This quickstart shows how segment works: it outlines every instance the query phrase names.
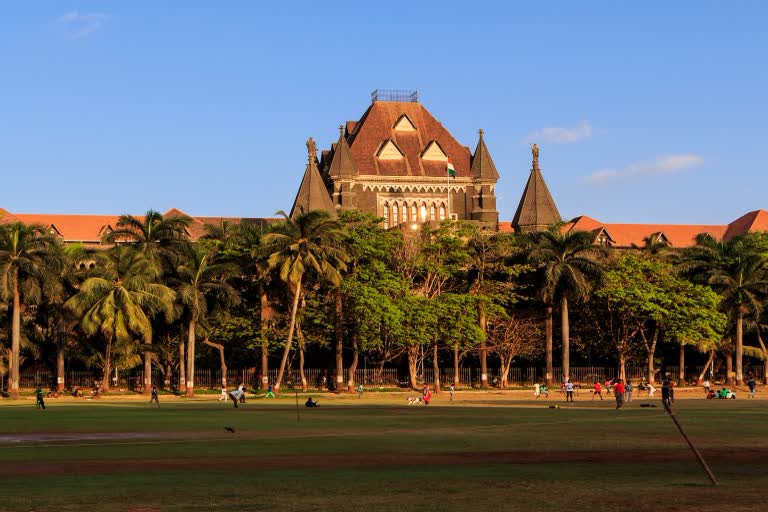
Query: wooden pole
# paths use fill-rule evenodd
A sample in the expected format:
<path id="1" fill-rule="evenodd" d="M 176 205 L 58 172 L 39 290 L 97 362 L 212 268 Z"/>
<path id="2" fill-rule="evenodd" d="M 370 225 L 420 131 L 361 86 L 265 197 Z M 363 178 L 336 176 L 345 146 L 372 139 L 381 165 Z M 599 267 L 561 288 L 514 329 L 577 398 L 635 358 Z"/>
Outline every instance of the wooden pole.
<path id="1" fill-rule="evenodd" d="M 667 413 L 673 421 L 681 434 L 686 441 L 693 452 L 714 486 L 718 486 L 718 482 L 701 454 L 688 436 L 687 436 L 678 420 L 672 410 L 669 404 L 666 400 L 662 400 L 662 403 Z"/>

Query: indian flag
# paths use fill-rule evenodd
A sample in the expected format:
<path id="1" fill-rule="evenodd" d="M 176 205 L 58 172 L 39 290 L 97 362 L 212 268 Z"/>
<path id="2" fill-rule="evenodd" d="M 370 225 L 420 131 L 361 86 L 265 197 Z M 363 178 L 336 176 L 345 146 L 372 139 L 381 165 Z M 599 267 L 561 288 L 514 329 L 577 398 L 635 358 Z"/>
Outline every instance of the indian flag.
<path id="1" fill-rule="evenodd" d="M 450 177 L 455 178 L 456 176 L 455 168 L 450 158 L 448 158 L 447 163 L 447 172 Z"/>

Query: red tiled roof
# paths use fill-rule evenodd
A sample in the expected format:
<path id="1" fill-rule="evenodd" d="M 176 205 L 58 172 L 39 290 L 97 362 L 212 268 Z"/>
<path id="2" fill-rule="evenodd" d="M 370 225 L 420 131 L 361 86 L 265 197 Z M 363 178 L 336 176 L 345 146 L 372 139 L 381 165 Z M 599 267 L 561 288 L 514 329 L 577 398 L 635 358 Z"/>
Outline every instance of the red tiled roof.
<path id="1" fill-rule="evenodd" d="M 498 224 L 498 229 L 500 233 L 514 233 L 514 229 L 511 221 L 499 221 Z"/>
<path id="2" fill-rule="evenodd" d="M 360 175 L 403 176 L 430 176 L 441 177 L 446 176 L 447 170 L 446 163 L 437 161 L 424 161 L 420 157 L 429 142 L 436 141 L 453 163 L 458 177 L 470 177 L 470 165 L 471 153 L 469 148 L 460 144 L 420 103 L 375 101 L 354 127 L 354 134 L 349 140 L 352 155 Z M 381 144 L 385 139 L 391 139 L 406 156 L 401 160 L 379 160 L 375 155 Z M 405 113 L 417 131 L 398 131 L 393 128 L 396 122 Z M 349 132 L 350 122 L 346 126 Z"/>
<path id="3" fill-rule="evenodd" d="M 748 213 L 728 224 L 724 237 L 726 239 L 748 232 L 763 231 L 768 231 L 768 212 L 764 210 L 760 209 Z"/>
<path id="4" fill-rule="evenodd" d="M 644 244 L 644 239 L 662 232 L 672 247 L 680 248 L 694 245 L 696 236 L 701 233 L 707 233 L 717 239 L 722 238 L 726 231 L 727 225 L 689 225 L 667 224 L 623 224 L 603 223 L 586 215 L 575 218 L 563 226 L 563 231 L 598 231 L 603 228 L 613 241 L 615 247 L 629 247 L 635 245 L 641 248 Z"/>

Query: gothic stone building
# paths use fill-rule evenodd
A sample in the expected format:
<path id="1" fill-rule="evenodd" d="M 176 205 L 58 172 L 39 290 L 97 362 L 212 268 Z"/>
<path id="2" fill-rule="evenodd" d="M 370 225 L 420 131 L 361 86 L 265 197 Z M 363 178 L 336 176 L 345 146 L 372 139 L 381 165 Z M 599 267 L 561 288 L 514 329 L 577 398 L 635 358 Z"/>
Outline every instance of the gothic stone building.
<path id="1" fill-rule="evenodd" d="M 324 209 L 334 216 L 340 211 L 356 209 L 382 217 L 387 228 L 404 225 L 413 226 L 426 222 L 453 219 L 479 221 L 492 230 L 498 230 L 498 215 L 494 190 L 499 175 L 483 139 L 482 130 L 474 152 L 459 142 L 417 99 L 416 94 L 390 94 L 377 91 L 372 96 L 373 102 L 358 121 L 349 121 L 339 127 L 339 139 L 316 160 L 313 140 L 308 141 L 309 161 L 290 216 L 302 211 Z M 449 175 L 450 163 L 455 172 Z"/>

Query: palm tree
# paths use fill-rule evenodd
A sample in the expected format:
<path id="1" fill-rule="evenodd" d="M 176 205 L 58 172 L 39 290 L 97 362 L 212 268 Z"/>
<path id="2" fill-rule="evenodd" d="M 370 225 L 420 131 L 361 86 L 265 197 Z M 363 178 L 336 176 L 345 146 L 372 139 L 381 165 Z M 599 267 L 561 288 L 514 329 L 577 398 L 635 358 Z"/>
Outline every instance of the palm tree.
<path id="1" fill-rule="evenodd" d="M 5 302 L 11 301 L 11 351 L 9 364 L 10 368 L 10 398 L 17 399 L 19 395 L 21 330 L 21 312 L 25 305 L 37 303 L 46 295 L 51 295 L 62 286 L 58 278 L 63 262 L 60 248 L 54 236 L 46 231 L 42 225 L 27 225 L 17 222 L 0 225 L 0 298 Z"/>
<path id="2" fill-rule="evenodd" d="M 695 246 L 688 251 L 686 260 L 680 267 L 683 272 L 708 284 L 721 296 L 720 308 L 727 313 L 735 324 L 736 385 L 743 385 L 743 329 L 745 317 L 750 316 L 758 319 L 763 309 L 763 302 L 768 295 L 768 260 L 757 248 L 749 235 L 741 236 L 726 240 L 717 241 L 706 235 L 698 235 Z"/>
<path id="3" fill-rule="evenodd" d="M 178 297 L 186 313 L 188 332 L 185 393 L 188 398 L 194 396 L 194 367 L 196 335 L 199 329 L 205 330 L 207 317 L 212 313 L 237 304 L 239 300 L 238 292 L 227 282 L 234 270 L 232 265 L 215 263 L 211 254 L 200 247 L 194 247 L 183 263 L 177 267 L 175 279 Z"/>
<path id="4" fill-rule="evenodd" d="M 300 214 L 292 220 L 283 210 L 276 213 L 284 217 L 284 223 L 276 227 L 274 231 L 265 235 L 263 239 L 264 252 L 269 255 L 267 263 L 270 268 L 277 270 L 281 279 L 289 285 L 293 294 L 293 302 L 288 336 L 274 389 L 278 392 L 282 380 L 295 329 L 297 313 L 306 272 L 313 271 L 337 286 L 342 280 L 341 272 L 346 270 L 347 254 L 341 247 L 343 234 L 338 222 L 331 220 L 327 212 L 316 210 Z"/>
<path id="5" fill-rule="evenodd" d="M 592 287 L 592 281 L 602 279 L 603 271 L 601 264 L 593 258 L 597 254 L 603 252 L 600 248 L 594 245 L 594 236 L 591 232 L 581 231 L 563 233 L 556 226 L 545 232 L 531 234 L 531 249 L 528 257 L 530 262 L 537 266 L 542 276 L 540 292 L 547 309 L 546 313 L 547 337 L 546 349 L 547 369 L 547 380 L 551 381 L 552 371 L 552 304 L 559 299 L 561 309 L 562 361 L 563 381 L 570 379 L 569 357 L 569 324 L 568 299 L 582 300 L 587 297 Z"/>
<path id="6" fill-rule="evenodd" d="M 191 222 L 191 218 L 181 215 L 176 215 L 165 217 L 160 213 L 150 209 L 143 218 L 127 215 L 120 215 L 115 229 L 105 234 L 104 238 L 107 243 L 131 243 L 141 252 L 146 255 L 156 270 L 158 279 L 164 274 L 165 270 L 174 268 L 178 262 L 180 255 L 188 249 L 189 242 L 187 232 L 187 228 Z M 145 338 L 144 357 L 144 394 L 150 394 L 152 386 L 151 376 L 152 364 L 152 337 Z"/>
<path id="7" fill-rule="evenodd" d="M 87 278 L 82 284 L 78 292 L 65 303 L 80 321 L 80 326 L 85 333 L 92 336 L 99 333 L 106 338 L 106 347 L 103 368 L 104 369 L 103 386 L 106 391 L 109 387 L 109 377 L 112 366 L 111 357 L 113 341 L 122 344 L 130 342 L 137 336 L 141 337 L 145 343 L 152 338 L 151 316 L 163 312 L 169 322 L 172 317 L 175 292 L 164 285 L 156 282 L 157 270 L 152 262 L 146 255 L 127 246 L 118 246 L 105 253 L 98 254 L 100 275 Z"/>

